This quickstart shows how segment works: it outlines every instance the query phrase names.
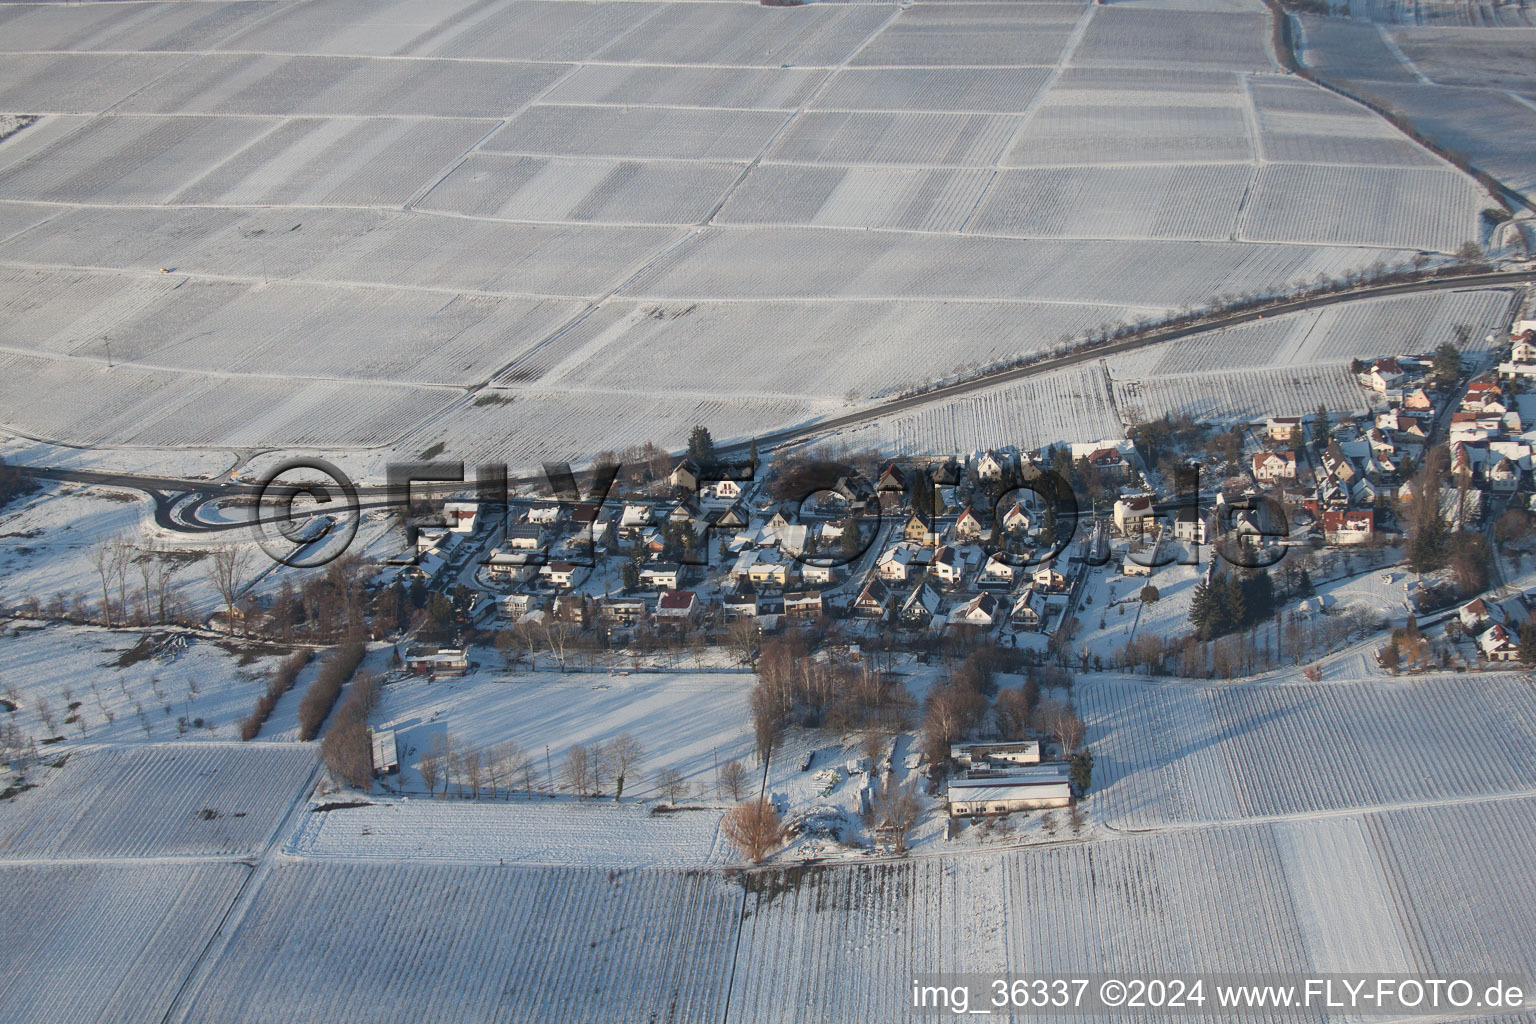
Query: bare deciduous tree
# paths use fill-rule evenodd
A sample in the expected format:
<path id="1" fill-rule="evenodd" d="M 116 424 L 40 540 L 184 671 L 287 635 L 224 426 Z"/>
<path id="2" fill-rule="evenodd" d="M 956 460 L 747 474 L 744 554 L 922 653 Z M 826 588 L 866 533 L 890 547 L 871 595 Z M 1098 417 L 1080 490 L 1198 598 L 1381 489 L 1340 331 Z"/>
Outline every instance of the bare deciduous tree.
<path id="1" fill-rule="evenodd" d="M 740 800 L 747 785 L 748 775 L 746 768 L 737 760 L 732 759 L 721 766 L 719 784 L 722 796 L 728 796 L 733 800 Z"/>
<path id="2" fill-rule="evenodd" d="M 478 799 L 482 782 L 485 763 L 484 753 L 479 747 L 467 746 L 461 751 L 460 758 L 464 779 L 470 786 L 472 798 Z"/>
<path id="3" fill-rule="evenodd" d="M 615 798 L 616 802 L 622 795 L 626 778 L 635 772 L 644 755 L 643 746 L 630 734 L 626 732 L 618 735 L 607 746 L 607 759 L 614 774 L 616 787 Z"/>
<path id="4" fill-rule="evenodd" d="M 740 803 L 728 812 L 721 821 L 721 832 L 741 854 L 754 863 L 761 862 L 768 853 L 782 841 L 784 829 L 780 817 L 770 801 L 763 796 Z"/>
<path id="5" fill-rule="evenodd" d="M 565 787 L 577 796 L 584 796 L 591 790 L 593 775 L 592 755 L 588 748 L 579 744 L 571 747 L 567 754 L 563 766 L 563 780 Z"/>
<path id="6" fill-rule="evenodd" d="M 657 771 L 653 780 L 655 785 L 662 793 L 668 803 L 675 806 L 686 796 L 688 789 L 688 783 L 682 772 L 674 766 L 666 766 Z"/>
<path id="7" fill-rule="evenodd" d="M 905 852 L 907 836 L 921 814 L 922 805 L 913 780 L 898 785 L 892 777 L 887 777 L 878 785 L 873 794 L 871 804 L 871 819 L 873 826 L 890 834 L 896 853 Z"/>
<path id="8" fill-rule="evenodd" d="M 439 754 L 434 750 L 429 750 L 421 755 L 418 764 L 418 770 L 421 775 L 423 782 L 427 787 L 429 795 L 434 795 L 441 770 L 441 762 Z"/>
<path id="9" fill-rule="evenodd" d="M 246 583 L 252 560 L 249 550 L 233 544 L 221 544 L 212 549 L 210 562 L 207 572 L 208 578 L 224 602 L 226 613 L 226 632 L 233 632 L 233 613 L 236 602 Z"/>

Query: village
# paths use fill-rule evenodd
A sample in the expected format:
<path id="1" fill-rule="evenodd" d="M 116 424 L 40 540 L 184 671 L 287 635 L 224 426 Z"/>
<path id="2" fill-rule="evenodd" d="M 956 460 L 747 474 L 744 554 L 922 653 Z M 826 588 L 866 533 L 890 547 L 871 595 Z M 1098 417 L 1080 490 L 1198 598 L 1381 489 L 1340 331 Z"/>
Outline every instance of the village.
<path id="1" fill-rule="evenodd" d="M 756 722 L 760 758 L 794 725 L 836 726 L 864 739 L 796 754 L 811 801 L 850 779 L 852 814 L 868 817 L 894 771 L 925 780 L 953 823 L 1073 806 L 1091 785 L 1092 763 L 1069 693 L 1072 672 L 1107 669 L 1224 679 L 1306 661 L 1361 642 L 1385 671 L 1487 670 L 1536 659 L 1531 596 L 1502 582 L 1532 552 L 1532 379 L 1536 379 L 1536 321 L 1519 321 L 1496 366 L 1468 368 L 1451 342 L 1435 352 L 1358 361 L 1353 371 L 1374 412 L 1361 418 L 1329 413 L 1220 425 L 1166 422 L 1133 425 L 1127 438 L 1068 443 L 1028 452 L 998 448 L 955 458 L 887 460 L 867 451 L 836 459 L 790 454 L 768 464 L 717 460 L 706 428 L 695 428 L 689 454 L 652 479 L 617 474 L 605 501 L 514 496 L 504 509 L 464 499 L 422 509 L 414 547 L 374 583 L 409 632 L 395 635 L 394 670 L 432 680 L 520 668 L 608 674 L 752 670 L 767 689 L 773 661 L 809 659 L 884 693 L 854 711 L 788 694 L 770 723 Z M 1390 603 L 1370 608 L 1340 606 L 1365 580 Z M 974 669 L 987 677 L 980 698 L 958 691 L 952 680 Z M 396 770 L 393 736 L 383 748 L 375 735 L 375 768 Z M 1114 621 L 1148 622 L 1142 633 L 1114 632 Z M 1154 616 L 1159 602 L 1188 614 Z"/>

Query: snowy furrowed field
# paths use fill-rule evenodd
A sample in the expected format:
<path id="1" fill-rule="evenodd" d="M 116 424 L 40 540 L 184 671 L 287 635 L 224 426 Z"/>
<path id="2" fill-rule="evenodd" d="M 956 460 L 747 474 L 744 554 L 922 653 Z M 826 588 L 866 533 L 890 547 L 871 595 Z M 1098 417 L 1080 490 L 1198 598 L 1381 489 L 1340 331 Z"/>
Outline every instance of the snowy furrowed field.
<path id="1" fill-rule="evenodd" d="M 720 810 L 708 808 L 654 814 L 650 806 L 614 805 L 609 801 L 577 802 L 536 797 L 530 801 L 517 791 L 510 797 L 467 802 L 420 797 L 308 814 L 285 846 L 285 852 L 299 857 L 344 860 L 429 861 L 616 868 L 689 868 L 732 863 L 737 857 L 719 834 Z"/>
<path id="2" fill-rule="evenodd" d="M 74 443 L 299 448 L 330 452 L 362 472 L 440 444 L 462 454 L 587 458 L 637 437 L 673 446 L 694 422 L 737 436 L 791 428 L 855 402 L 1029 354 L 1111 323 L 1207 304 L 1218 296 L 1269 293 L 1479 238 L 1480 189 L 1366 109 L 1279 71 L 1269 52 L 1269 17 L 1257 4 L 1186 0 L 1174 4 L 968 3 L 762 5 L 528 0 L 489 4 L 323 0 L 262 15 L 225 3 L 196 12 L 145 4 L 137 13 L 62 5 L 4 11 L 0 47 L 13 47 L 0 108 L 51 115 L 0 143 L 0 282 L 18 315 L 6 341 L 8 426 L 35 437 Z M 656 302 L 717 309 L 734 300 L 776 305 L 730 312 L 713 334 L 681 320 L 625 338 L 624 361 L 665 367 L 645 375 L 564 364 L 571 324 L 613 324 Z M 483 436 L 484 416 L 458 391 L 514 383 L 513 436 Z M 993 308 L 933 327 L 932 303 L 1037 304 L 1022 331 Z M 722 365 L 759 401 L 742 416 L 711 404 Z M 761 371 L 728 349 L 763 344 L 807 352 Z M 922 303 L 909 330 L 869 303 Z M 839 330 L 832 348 L 799 332 L 806 322 Z"/>
<path id="3" fill-rule="evenodd" d="M 251 870 L 240 863 L 114 864 L 0 865 L 0 917 L 12 932 L 5 971 L 0 972 L 0 1011 L 7 1020 L 46 1024 L 93 1020 L 138 1021 L 160 1020 Z"/>
<path id="4" fill-rule="evenodd" d="M 1485 358 L 1490 346 L 1489 335 L 1498 336 L 1508 322 L 1517 294 L 1506 290 L 1463 290 L 1376 299 L 1331 306 L 1318 310 L 1281 316 L 1162 345 L 1153 346 L 1114 359 L 1111 370 L 1117 381 L 1208 373 L 1252 367 L 1302 367 L 1376 357 L 1386 352 L 1394 354 L 1427 354 L 1462 326 L 1469 328 L 1463 351 L 1476 358 Z"/>
<path id="5" fill-rule="evenodd" d="M 1394 682 L 1360 679 L 1325 685 L 1263 683 L 1205 688 L 1175 684 L 1094 682 L 1079 697 L 1097 760 L 1095 802 L 1107 820 L 1128 827 L 1260 817 L 1283 817 L 1517 794 L 1536 789 L 1536 705 L 1530 679 L 1516 675 L 1477 675 Z"/>
<path id="6" fill-rule="evenodd" d="M 1199 421 L 1218 423 L 1248 422 L 1272 416 L 1299 416 L 1312 414 L 1320 404 L 1333 410 L 1362 415 L 1370 409 L 1365 393 L 1350 372 L 1348 363 L 1203 373 L 1178 376 L 1171 375 L 1114 381 L 1114 402 L 1121 415 L 1152 419 L 1167 415 L 1188 415 Z"/>
<path id="7" fill-rule="evenodd" d="M 190 1020 L 319 1022 L 346 1018 L 366 1004 L 370 1020 L 407 1023 L 427 1019 L 448 1024 L 550 1020 L 655 1021 L 719 1021 L 725 1006 L 742 897 L 741 889 L 709 873 L 403 864 L 282 863 L 268 877 L 259 900 L 236 933 L 205 985 L 191 997 Z"/>
<path id="8" fill-rule="evenodd" d="M 315 771 L 317 751 L 308 745 L 174 743 L 100 748 L 72 752 L 63 766 L 36 770 L 36 788 L 20 793 L 0 813 L 0 859 L 113 857 L 234 856 L 254 853 L 268 841 Z"/>
<path id="9" fill-rule="evenodd" d="M 916 412 L 887 417 L 874 424 L 840 431 L 830 436 L 829 446 L 853 449 L 876 447 L 889 453 L 916 454 L 937 451 L 961 452 L 1006 445 L 1034 448 L 1064 437 L 1108 438 L 1122 436 L 1124 427 L 1114 407 L 1103 370 L 1096 367 L 1063 371 L 929 405 Z"/>

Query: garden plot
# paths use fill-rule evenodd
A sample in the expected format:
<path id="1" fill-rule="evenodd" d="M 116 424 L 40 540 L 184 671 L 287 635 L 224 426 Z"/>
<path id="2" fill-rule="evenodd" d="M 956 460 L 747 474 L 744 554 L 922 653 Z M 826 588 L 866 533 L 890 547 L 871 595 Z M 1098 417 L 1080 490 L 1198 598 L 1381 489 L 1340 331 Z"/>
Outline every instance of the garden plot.
<path id="1" fill-rule="evenodd" d="M 104 117 L 86 125 L 0 175 L 0 198 L 65 202 L 141 204 L 163 202 L 275 127 L 277 122 L 259 118 L 153 117 Z"/>
<path id="2" fill-rule="evenodd" d="M 869 165 L 874 164 L 900 164 L 924 166 L 993 167 L 1022 122 L 1021 117 L 1001 115 L 918 112 L 812 111 L 798 116 L 772 145 L 764 159 L 792 163 Z"/>
<path id="3" fill-rule="evenodd" d="M 1198 421 L 1220 424 L 1260 421 L 1270 416 L 1309 416 L 1321 404 L 1336 412 L 1363 415 L 1371 410 L 1347 363 L 1328 365 L 1311 365 L 1114 380 L 1114 401 L 1121 414 L 1147 420 L 1168 416 L 1187 415 Z"/>
<path id="4" fill-rule="evenodd" d="M 801 108 L 826 78 L 827 71 L 816 69 L 760 69 L 670 66 L 584 65 L 555 85 L 540 102 L 554 104 L 642 106 L 713 107 L 792 110 Z M 625 2 L 624 7 L 636 6 L 633 2 Z"/>
<path id="5" fill-rule="evenodd" d="M 1364 267 L 1376 259 L 1405 259 L 1407 255 L 1361 249 L 1231 243 L 1190 243 L 1157 241 L 1038 240 L 767 227 L 702 231 L 648 266 L 622 292 L 629 297 L 663 299 L 767 299 L 774 298 L 1035 300 L 1169 308 L 1209 302 L 1215 294 L 1282 287 L 1285 282 Z M 1177 266 L 1181 273 L 1170 278 L 1169 266 Z"/>
<path id="6" fill-rule="evenodd" d="M 646 391 L 659 394 L 706 390 L 740 397 L 823 393 L 829 398 L 841 398 L 851 390 L 864 397 L 883 396 L 927 383 L 962 367 L 978 368 L 1035 352 L 1094 328 L 1106 318 L 1134 318 L 1136 309 L 1064 304 L 903 302 L 818 303 L 642 302 L 611 301 L 602 306 L 507 374 L 518 379 L 536 379 L 553 388 Z M 710 344 L 722 356 L 703 377 L 697 354 Z M 815 383 L 806 383 L 805 369 L 817 367 Z M 935 349 L 946 353 L 943 360 L 933 359 Z"/>
<path id="7" fill-rule="evenodd" d="M 621 63 L 826 67 L 839 65 L 894 15 L 889 5 L 810 5 L 798 8 L 753 8 L 747 4 L 673 3 L 599 51 L 595 58 L 604 62 Z"/>
<path id="8" fill-rule="evenodd" d="M 631 159 L 749 160 L 756 156 L 788 118 L 783 112 L 689 108 L 537 105 L 522 113 L 484 143 L 482 151 L 499 153 L 621 157 Z"/>
<path id="9" fill-rule="evenodd" d="M 909 455 L 971 451 L 1014 444 L 1025 450 L 1066 440 L 1095 439 L 1120 436 L 1124 429 L 1110 399 L 1102 372 L 1096 368 L 1061 371 L 922 407 L 919 411 L 884 417 L 877 423 L 836 433 L 829 440 L 850 448 L 875 447 L 889 454 Z"/>
<path id="10" fill-rule="evenodd" d="M 233 856 L 258 852 L 265 844 L 312 777 L 317 761 L 314 746 L 294 744 L 211 744 L 177 743 L 87 749 L 72 753 L 63 767 L 38 767 L 30 774 L 37 787 L 16 796 L 0 824 L 0 858 L 36 858 Z"/>
<path id="11" fill-rule="evenodd" d="M 423 116 L 457 118 L 500 118 L 522 106 L 568 71 L 568 65 L 553 64 L 340 57 L 213 53 L 202 55 L 127 99 L 118 109 L 124 113 L 327 116 Z"/>
<path id="12" fill-rule="evenodd" d="M 542 296 L 600 295 L 610 290 L 656 253 L 683 235 L 677 228 L 507 224 L 433 215 L 377 210 L 258 210 L 99 208 L 71 211 L 0 244 L 0 261 L 15 265 L 107 267 L 156 275 L 161 267 L 192 275 L 242 278 L 250 282 L 290 279 L 346 284 Z"/>
<path id="13" fill-rule="evenodd" d="M 93 4 L 64 6 L 36 5 L 14 5 L 0 12 L 0 49 L 19 52 L 46 51 L 196 51 L 206 49 L 245 25 L 271 13 L 263 4 L 236 2 L 211 2 L 198 4 L 160 3 Z"/>
<path id="14" fill-rule="evenodd" d="M 347 1017 L 364 1004 L 371 1020 L 403 1023 L 429 1019 L 445 1024 L 563 1020 L 646 1021 L 718 1021 L 723 1017 L 742 898 L 740 887 L 703 873 L 401 864 L 280 863 L 205 982 L 191 996 L 191 1019 L 227 1021 L 324 1021 Z M 337 985 L 337 963 L 347 964 L 347 985 Z"/>
<path id="15" fill-rule="evenodd" d="M 1330 244 L 1347 243 L 1451 252 L 1464 242 L 1478 238 L 1480 210 L 1489 200 L 1470 178 L 1448 168 L 1411 168 L 1320 166 L 1301 164 L 1270 164 L 1260 168 L 1241 226 L 1241 237 L 1264 241 L 1292 241 Z"/>
<path id="16" fill-rule="evenodd" d="M 1004 69 L 986 68 L 851 68 L 837 72 L 813 101 L 814 110 L 885 110 L 977 112 L 1025 112 L 1051 75 L 1047 68 Z"/>
<path id="17" fill-rule="evenodd" d="M 1056 65 L 1075 24 L 1086 12 L 1079 4 L 941 4 L 908 7 L 855 55 L 851 64 L 870 66 L 977 65 Z"/>
<path id="18" fill-rule="evenodd" d="M 38 747 L 50 758 L 85 745 L 158 743 L 183 737 L 188 741 L 237 738 L 239 721 L 248 715 L 279 655 L 266 650 L 224 646 L 177 631 L 109 631 L 98 628 L 57 625 L 34 629 L 12 621 L 0 651 L 0 675 L 20 708 L 3 719 L 40 743 L 56 736 L 60 741 Z M 46 603 L 55 591 L 92 594 L 99 605 L 102 589 L 82 536 L 77 547 L 65 548 L 71 538 L 41 533 L 29 542 L 48 553 L 47 562 L 30 573 L 17 569 L 14 542 L 7 539 L 4 552 L 7 580 L 14 580 L 16 598 L 34 594 Z M 147 510 L 135 503 L 110 502 L 81 495 L 72 500 L 56 499 L 48 504 L 55 512 L 81 511 L 70 533 L 94 532 L 94 541 L 121 534 L 138 541 L 138 514 Z M 187 599 L 189 589 L 215 600 L 201 561 L 190 556 L 176 574 L 178 596 Z M 8 533 L 26 524 L 28 519 L 8 517 L 2 525 Z M 43 704 L 53 723 L 51 730 L 41 715 Z M 112 582 L 113 600 L 119 600 L 118 587 Z"/>
<path id="19" fill-rule="evenodd" d="M 1129 5 L 1096 7 L 1085 37 L 1073 56 L 1074 65 L 1091 66 L 1220 69 L 1267 72 L 1277 70 L 1268 46 L 1269 26 L 1266 14 L 1199 11 L 1140 10 Z"/>
<path id="20" fill-rule="evenodd" d="M 744 169 L 739 164 L 669 161 L 580 160 L 476 154 L 469 157 L 417 204 L 418 208 L 509 220 L 691 224 L 704 221 Z"/>
<path id="21" fill-rule="evenodd" d="M 381 119 L 293 119 L 285 122 L 178 193 L 171 201 L 190 204 L 325 206 L 400 206 L 494 127 L 495 121 Z"/>
<path id="22" fill-rule="evenodd" d="M 755 678 L 745 673 L 638 673 L 626 676 L 551 672 L 507 674 L 485 668 L 465 679 L 427 682 L 411 678 L 388 685 L 373 720 L 395 730 L 402 755 L 401 785 L 406 792 L 426 794 L 415 766 L 420 755 L 429 751 L 435 734 L 450 733 L 460 743 L 484 749 L 511 739 L 529 753 L 538 752 L 539 786 L 549 788 L 542 751 L 549 746 L 558 786 L 560 765 L 570 746 L 603 743 L 626 731 L 638 741 L 646 751 L 638 771 L 625 781 L 624 799 L 650 800 L 660 796 L 652 777 L 662 766 L 679 768 L 693 788 L 705 787 L 713 795 L 715 764 L 738 758 L 747 761 L 752 749 L 746 695 Z"/>
<path id="23" fill-rule="evenodd" d="M 167 1013 L 185 978 L 200 958 L 250 870 L 244 865 L 224 863 L 78 864 L 0 866 L 0 916 L 11 928 L 6 970 L 0 978 L 0 1012 L 9 1020 L 46 1024 L 92 1020 L 159 1020 Z"/>
<path id="24" fill-rule="evenodd" d="M 800 165 L 761 165 L 750 173 L 715 219 L 715 223 L 771 224 L 809 224 L 836 227 L 868 227 L 951 233 L 962 226 L 994 174 L 988 169 L 955 170 L 856 167 L 808 167 Z"/>
<path id="25" fill-rule="evenodd" d="M 1200 164 L 1180 166 L 1059 168 L 1001 172 L 965 228 L 976 233 L 1041 237 L 1226 240 L 1230 237 L 1253 171 L 1248 164 Z"/>
<path id="26" fill-rule="evenodd" d="M 614 804 L 610 799 L 589 801 L 551 800 L 538 793 L 530 802 L 520 791 L 504 801 L 501 796 L 474 802 L 418 796 L 403 800 L 376 800 L 367 806 L 307 813 L 284 851 L 295 856 L 346 860 L 423 861 L 628 869 L 663 867 L 685 869 L 733 863 L 739 856 L 719 834 L 721 809 L 701 807 L 666 813 L 653 813 L 652 805 Z M 540 759 L 540 787 L 545 787 Z"/>
<path id="27" fill-rule="evenodd" d="M 99 113 L 178 66 L 186 59 L 183 55 L 124 53 L 120 54 L 19 54 L 6 56 L 6 77 L 0 84 L 0 111 L 40 114 Z"/>

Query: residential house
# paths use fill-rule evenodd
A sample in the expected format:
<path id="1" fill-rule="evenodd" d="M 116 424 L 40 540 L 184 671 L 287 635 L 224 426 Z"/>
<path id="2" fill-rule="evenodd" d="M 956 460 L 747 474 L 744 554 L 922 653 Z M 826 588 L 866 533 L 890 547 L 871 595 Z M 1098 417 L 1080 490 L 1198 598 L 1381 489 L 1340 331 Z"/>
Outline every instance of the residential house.
<path id="1" fill-rule="evenodd" d="M 953 586 L 959 584 L 963 578 L 966 566 L 965 560 L 954 547 L 946 545 L 934 552 L 929 568 L 932 576 L 947 585 Z"/>
<path id="2" fill-rule="evenodd" d="M 1284 481 L 1297 479 L 1297 457 L 1294 451 L 1263 451 L 1252 455 L 1253 471 L 1255 478 L 1264 483 L 1269 483 L 1279 480 Z"/>
<path id="3" fill-rule="evenodd" d="M 1047 612 L 1047 606 L 1043 595 L 1033 587 L 1029 587 L 1014 601 L 1010 616 L 1010 622 L 1014 629 L 1022 631 L 1038 631 L 1043 627 Z"/>
<path id="4" fill-rule="evenodd" d="M 785 592 L 783 596 L 783 613 L 786 617 L 794 619 L 814 619 L 822 615 L 825 609 L 823 596 L 820 590 L 794 590 Z"/>
<path id="5" fill-rule="evenodd" d="M 542 567 L 541 572 L 552 586 L 563 588 L 569 588 L 579 586 L 589 574 L 589 568 L 566 561 L 557 561 L 548 563 Z"/>
<path id="6" fill-rule="evenodd" d="M 641 566 L 639 573 L 639 579 L 642 586 L 662 590 L 677 590 L 681 583 L 683 568 L 680 564 L 669 562 L 652 562 Z"/>
<path id="7" fill-rule="evenodd" d="M 454 676 L 466 674 L 469 667 L 466 651 L 462 648 L 444 647 L 433 645 L 421 645 L 407 648 L 404 658 L 404 665 L 407 671 L 420 675 L 443 676 Z"/>
<path id="8" fill-rule="evenodd" d="M 479 503 L 467 501 L 448 501 L 443 504 L 443 514 L 447 528 L 456 533 L 474 533 L 479 517 Z"/>
<path id="9" fill-rule="evenodd" d="M 1496 624 L 1478 637 L 1477 644 L 1486 659 L 1491 662 L 1513 662 L 1519 658 L 1519 648 L 1518 639 L 1504 625 Z"/>
<path id="10" fill-rule="evenodd" d="M 1502 610 L 1496 605 L 1489 605 L 1480 597 L 1460 607 L 1458 617 L 1465 632 L 1469 634 L 1477 634 L 1491 624 L 1502 622 L 1504 618 Z"/>
<path id="11" fill-rule="evenodd" d="M 605 622 L 619 626 L 630 626 L 643 619 L 647 611 L 646 601 L 640 597 L 615 596 L 602 599 L 599 614 Z"/>
<path id="12" fill-rule="evenodd" d="M 1000 456 L 990 450 L 983 453 L 977 461 L 975 472 L 977 479 L 983 481 L 992 481 L 1001 480 L 1007 473 L 1007 455 Z"/>
<path id="13" fill-rule="evenodd" d="M 825 587 L 835 583 L 838 577 L 837 567 L 829 565 L 820 565 L 807 562 L 802 562 L 800 566 L 800 573 L 803 584 Z"/>
<path id="14" fill-rule="evenodd" d="M 538 554 L 525 551 L 507 551 L 495 549 L 488 554 L 484 563 L 484 572 L 490 579 L 500 582 L 522 582 L 532 578 L 537 572 L 542 556 Z"/>
<path id="15" fill-rule="evenodd" d="M 1270 443 L 1287 444 L 1300 437 L 1303 422 L 1301 417 L 1269 417 L 1266 422 L 1266 440 Z"/>
<path id="16" fill-rule="evenodd" d="M 899 614 L 900 623 L 909 628 L 923 628 L 929 625 L 939 610 L 941 599 L 937 591 L 925 582 L 917 587 L 902 605 Z"/>
<path id="17" fill-rule="evenodd" d="M 668 479 L 672 487 L 682 489 L 692 493 L 698 489 L 702 471 L 697 461 L 690 458 L 685 458 L 676 465 Z"/>
<path id="18" fill-rule="evenodd" d="M 638 503 L 628 503 L 622 509 L 619 525 L 619 532 L 622 537 L 633 538 L 643 535 L 644 531 L 654 523 L 654 511 L 651 505 Z"/>
<path id="19" fill-rule="evenodd" d="M 1004 531 L 1016 534 L 1021 534 L 1027 532 L 1031 525 L 1031 518 L 1027 511 L 1020 502 L 1015 502 L 1012 506 L 1003 516 L 1001 521 Z"/>
<path id="20" fill-rule="evenodd" d="M 914 511 L 906 523 L 903 530 L 903 539 L 907 541 L 928 546 L 936 546 L 940 540 L 931 517 L 924 513 Z"/>
<path id="21" fill-rule="evenodd" d="M 889 615 L 893 600 L 892 593 L 882 580 L 875 578 L 868 582 L 853 604 L 853 613 L 861 617 L 884 619 Z"/>
<path id="22" fill-rule="evenodd" d="M 1375 534 L 1375 512 L 1370 509 L 1345 509 L 1325 509 L 1323 516 L 1323 526 L 1325 538 L 1328 543 L 1342 546 L 1363 544 L 1369 542 Z"/>
<path id="23" fill-rule="evenodd" d="M 1197 506 L 1186 506 L 1178 509 L 1174 517 L 1173 534 L 1176 539 L 1187 543 L 1206 544 L 1206 520 Z"/>
<path id="24" fill-rule="evenodd" d="M 876 568 L 880 579 L 891 581 L 904 581 L 914 574 L 917 549 L 912 543 L 903 541 L 882 553 L 878 558 Z"/>
<path id="25" fill-rule="evenodd" d="M 1088 464 L 1106 481 L 1115 482 L 1123 480 L 1129 475 L 1130 466 L 1124 456 L 1118 449 L 1111 447 L 1104 447 L 1095 450 L 1088 455 Z"/>
<path id="26" fill-rule="evenodd" d="M 501 546 L 514 551 L 535 551 L 542 550 L 547 542 L 546 531 L 542 524 L 531 522 L 513 524 L 507 527 Z"/>
<path id="27" fill-rule="evenodd" d="M 1069 588 L 1066 578 L 1063 574 L 1048 565 L 1042 565 L 1034 571 L 1031 577 L 1031 584 L 1042 591 L 1048 593 L 1066 593 Z"/>
<path id="28" fill-rule="evenodd" d="M 981 520 L 972 506 L 967 505 L 958 518 L 952 529 L 952 534 L 958 542 L 972 542 L 980 539 L 985 530 Z"/>
<path id="29" fill-rule="evenodd" d="M 980 585 L 988 585 L 1010 587 L 1015 579 L 1016 567 L 1002 560 L 995 554 L 987 558 L 982 568 L 978 581 Z"/>
<path id="30" fill-rule="evenodd" d="M 1151 497 L 1142 495 L 1116 499 L 1113 508 L 1113 521 L 1116 528 L 1123 534 L 1143 531 L 1149 520 L 1155 519 L 1156 511 Z"/>
<path id="31" fill-rule="evenodd" d="M 1360 375 L 1360 384 L 1380 393 L 1384 393 L 1399 386 L 1406 376 L 1396 360 L 1391 358 L 1377 360 L 1364 372 Z"/>
<path id="32" fill-rule="evenodd" d="M 663 593 L 658 600 L 655 616 L 658 621 L 678 626 L 690 625 L 696 621 L 700 611 L 700 602 L 697 594 L 690 590 L 674 590 Z"/>
<path id="33" fill-rule="evenodd" d="M 981 593 L 952 610 L 948 620 L 951 626 L 970 626 L 989 628 L 994 624 L 1001 611 L 1000 604 L 996 597 L 989 593 Z"/>
<path id="34" fill-rule="evenodd" d="M 908 485 L 906 476 L 900 468 L 894 462 L 886 466 L 880 475 L 876 488 L 878 492 L 900 494 L 905 493 Z"/>

